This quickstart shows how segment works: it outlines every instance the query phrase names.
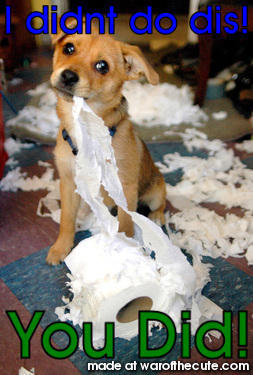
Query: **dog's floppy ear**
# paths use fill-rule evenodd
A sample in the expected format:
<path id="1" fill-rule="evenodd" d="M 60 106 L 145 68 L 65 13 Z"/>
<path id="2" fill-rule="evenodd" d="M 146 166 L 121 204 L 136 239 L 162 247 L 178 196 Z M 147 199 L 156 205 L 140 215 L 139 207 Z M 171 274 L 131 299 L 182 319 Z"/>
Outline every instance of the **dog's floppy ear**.
<path id="1" fill-rule="evenodd" d="M 144 75 L 147 79 L 150 84 L 155 85 L 159 83 L 159 76 L 145 58 L 142 53 L 139 47 L 127 44 L 120 42 L 120 45 L 124 60 L 127 80 L 135 80 L 139 78 Z"/>

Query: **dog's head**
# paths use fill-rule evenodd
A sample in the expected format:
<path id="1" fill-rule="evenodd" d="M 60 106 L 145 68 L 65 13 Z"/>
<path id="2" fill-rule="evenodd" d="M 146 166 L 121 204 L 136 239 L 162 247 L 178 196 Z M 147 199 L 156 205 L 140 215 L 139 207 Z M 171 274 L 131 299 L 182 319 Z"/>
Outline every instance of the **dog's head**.
<path id="1" fill-rule="evenodd" d="M 127 80 L 134 80 L 144 75 L 151 84 L 157 84 L 159 80 L 159 76 L 146 60 L 138 47 L 132 46 L 115 40 L 108 35 L 103 34 L 101 35 L 96 31 L 90 35 L 86 34 L 81 34 L 67 35 L 61 32 L 52 36 L 52 41 L 55 47 L 53 63 L 53 72 L 51 76 L 51 82 L 53 87 L 57 90 L 59 94 L 67 99 L 71 99 L 74 95 L 82 97 L 86 99 L 105 102 L 111 100 L 115 95 L 119 95 L 122 84 Z"/>

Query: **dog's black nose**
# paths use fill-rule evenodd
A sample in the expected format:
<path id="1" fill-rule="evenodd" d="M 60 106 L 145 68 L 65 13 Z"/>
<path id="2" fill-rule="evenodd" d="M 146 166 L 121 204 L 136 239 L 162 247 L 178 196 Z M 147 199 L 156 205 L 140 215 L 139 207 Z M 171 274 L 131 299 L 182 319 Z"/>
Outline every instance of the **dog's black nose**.
<path id="1" fill-rule="evenodd" d="M 61 74 L 61 82 L 66 86 L 71 87 L 75 85 L 78 81 L 79 79 L 78 75 L 74 72 L 68 69 L 65 69 Z"/>

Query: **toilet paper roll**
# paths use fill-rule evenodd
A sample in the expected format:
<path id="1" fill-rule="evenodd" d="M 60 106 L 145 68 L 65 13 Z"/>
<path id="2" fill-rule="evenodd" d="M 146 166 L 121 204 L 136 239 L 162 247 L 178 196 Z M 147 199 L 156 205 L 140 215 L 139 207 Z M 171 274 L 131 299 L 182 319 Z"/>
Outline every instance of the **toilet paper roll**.
<path id="1" fill-rule="evenodd" d="M 156 282 L 149 282 L 137 286 L 128 288 L 113 296 L 102 301 L 97 318 L 94 322 L 94 339 L 99 339 L 101 336 L 101 332 L 104 332 L 104 322 L 115 322 L 115 337 L 123 337 L 126 339 L 130 339 L 138 334 L 138 312 L 144 310 L 148 311 L 150 310 L 161 311 L 162 307 L 165 304 L 166 296 L 160 285 Z M 168 295 L 166 303 L 172 304 L 174 300 L 174 296 L 169 296 L 170 302 L 168 300 Z"/>
<path id="2" fill-rule="evenodd" d="M 74 325 L 84 321 L 89 321 L 93 323 L 93 335 L 94 341 L 99 340 L 104 336 L 104 322 L 115 322 L 115 336 L 130 339 L 138 334 L 138 310 L 155 310 L 167 313 L 173 306 L 180 286 L 184 283 L 181 275 L 174 274 L 170 282 L 173 292 L 168 295 L 167 286 L 163 282 L 163 278 L 155 260 L 145 253 L 135 240 L 128 238 L 122 233 L 118 233 L 112 239 L 102 232 L 81 242 L 65 260 L 66 264 L 71 272 L 71 287 L 74 297 L 68 306 Z M 87 257 L 83 257 L 86 252 Z"/>

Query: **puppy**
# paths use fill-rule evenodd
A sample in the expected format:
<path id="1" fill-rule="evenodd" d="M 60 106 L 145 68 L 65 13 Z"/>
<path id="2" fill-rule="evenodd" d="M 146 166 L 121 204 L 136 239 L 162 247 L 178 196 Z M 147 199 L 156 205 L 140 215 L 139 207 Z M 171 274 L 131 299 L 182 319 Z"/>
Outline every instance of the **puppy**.
<path id="1" fill-rule="evenodd" d="M 165 193 L 165 183 L 163 177 L 153 162 L 146 146 L 137 136 L 128 118 L 126 102 L 122 95 L 122 87 L 124 82 L 128 80 L 135 80 L 144 75 L 151 84 L 156 85 L 159 81 L 158 75 L 146 60 L 138 47 L 132 46 L 115 40 L 109 35 L 99 35 L 97 31 L 90 35 L 82 34 L 66 35 L 62 32 L 51 37 L 55 48 L 53 63 L 53 71 L 50 81 L 58 96 L 57 111 L 60 121 L 60 125 L 55 152 L 55 158 L 60 178 L 61 210 L 61 218 L 59 235 L 56 241 L 49 251 L 47 258 L 48 263 L 54 265 L 64 260 L 73 246 L 76 217 L 80 202 L 80 197 L 75 191 L 76 187 L 74 181 L 75 167 L 75 140 L 72 129 L 73 120 L 72 115 L 73 96 L 83 97 L 96 114 L 102 118 L 112 136 L 112 145 L 114 149 L 119 175 L 128 204 L 128 210 L 136 211 L 138 201 L 144 202 L 150 209 L 149 218 L 164 225 Z M 132 220 L 122 209 L 118 208 L 119 231 L 131 237 L 134 233 Z M 105 204 L 112 207 L 116 205 L 101 187 L 102 194 Z"/>

